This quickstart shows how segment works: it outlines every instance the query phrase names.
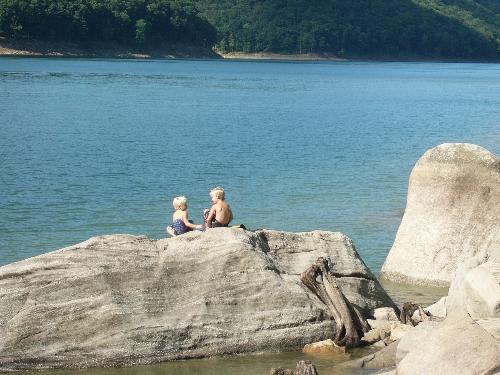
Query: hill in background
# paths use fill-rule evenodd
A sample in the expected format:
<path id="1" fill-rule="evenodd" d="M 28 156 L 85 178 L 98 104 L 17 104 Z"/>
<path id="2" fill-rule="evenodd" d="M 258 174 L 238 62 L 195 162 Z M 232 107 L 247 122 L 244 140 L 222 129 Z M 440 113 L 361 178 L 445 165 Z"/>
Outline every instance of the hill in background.
<path id="1" fill-rule="evenodd" d="M 346 57 L 367 56 L 418 57 L 425 58 L 500 59 L 500 1 L 495 0 L 201 0 L 107 0 L 98 2 L 91 0 L 0 0 L 0 36 L 11 38 L 86 43 L 94 41 L 114 42 L 148 48 L 167 43 L 182 43 L 196 46 L 215 47 L 222 52 L 266 52 L 300 54 L 325 52 Z"/>
<path id="2" fill-rule="evenodd" d="M 198 0 L 197 5 L 201 12 L 218 31 L 218 48 L 222 51 L 233 51 L 256 52 L 265 51 L 295 53 L 332 52 L 341 55 L 408 55 L 432 57 L 498 57 L 500 52 L 500 2 L 493 0 L 321 0 L 281 0 L 267 1 L 245 0 Z"/>

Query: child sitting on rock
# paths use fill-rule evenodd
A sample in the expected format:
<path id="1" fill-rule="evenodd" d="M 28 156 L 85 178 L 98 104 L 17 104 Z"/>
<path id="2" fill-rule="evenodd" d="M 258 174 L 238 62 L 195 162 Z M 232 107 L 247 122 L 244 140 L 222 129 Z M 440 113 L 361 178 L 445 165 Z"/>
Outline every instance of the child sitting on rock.
<path id="1" fill-rule="evenodd" d="M 205 228 L 222 227 L 228 227 L 229 223 L 232 221 L 233 217 L 232 211 L 229 205 L 225 201 L 225 193 L 223 187 L 215 187 L 210 191 L 210 195 L 213 204 L 211 209 L 205 209 L 204 213 L 205 221 Z"/>
<path id="2" fill-rule="evenodd" d="M 173 206 L 175 210 L 172 216 L 172 220 L 173 222 L 171 226 L 167 226 L 167 233 L 173 236 L 183 234 L 187 232 L 191 231 L 195 229 L 201 229 L 201 225 L 196 225 L 190 221 L 188 217 L 187 204 L 187 198 L 183 196 L 173 198 Z"/>

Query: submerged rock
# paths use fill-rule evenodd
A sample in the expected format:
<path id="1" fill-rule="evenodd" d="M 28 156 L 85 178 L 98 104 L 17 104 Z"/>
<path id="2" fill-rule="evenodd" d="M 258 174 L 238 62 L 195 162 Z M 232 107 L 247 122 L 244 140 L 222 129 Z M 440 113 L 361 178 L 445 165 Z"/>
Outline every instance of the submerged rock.
<path id="1" fill-rule="evenodd" d="M 111 235 L 92 238 L 79 244 L 0 268 L 0 370 L 130 365 L 233 353 L 301 349 L 305 344 L 333 337 L 334 329 L 327 308 L 300 282 L 299 273 L 321 256 L 330 260 L 332 270 L 346 276 L 336 278 L 348 299 L 366 311 L 385 306 L 393 307 L 392 302 L 357 254 L 351 240 L 342 234 L 328 232 L 290 233 L 270 231 L 249 232 L 239 229 L 219 228 L 203 232 L 195 232 L 168 239 L 156 240 L 128 235 Z"/>
<path id="2" fill-rule="evenodd" d="M 406 209 L 394 243 L 381 271 L 381 278 L 389 280 L 423 285 L 448 286 L 458 267 L 467 259 L 476 255 L 487 255 L 500 247 L 500 159 L 486 149 L 470 144 L 443 144 L 426 152 L 416 164 L 410 176 Z"/>

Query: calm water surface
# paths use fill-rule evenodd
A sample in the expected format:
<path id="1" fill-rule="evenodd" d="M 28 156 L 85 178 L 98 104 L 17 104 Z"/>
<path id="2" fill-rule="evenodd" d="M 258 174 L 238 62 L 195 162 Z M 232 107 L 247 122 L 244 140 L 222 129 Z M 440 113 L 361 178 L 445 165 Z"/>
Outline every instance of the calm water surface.
<path id="1" fill-rule="evenodd" d="M 85 240 L 91 236 L 113 233 L 145 234 L 153 238 L 164 237 L 164 225 L 170 221 L 172 196 L 187 195 L 191 217 L 199 223 L 202 209 L 210 205 L 208 190 L 215 185 L 224 186 L 236 220 L 250 227 L 294 231 L 325 230 L 340 231 L 351 237 L 369 268 L 378 272 L 391 246 L 405 207 L 408 177 L 415 162 L 428 149 L 444 142 L 474 142 L 499 155 L 500 147 L 500 64 L 285 62 L 201 61 L 191 60 L 159 61 L 72 59 L 0 58 L 0 266 Z M 231 368 L 232 358 L 217 362 L 189 361 L 184 370 L 175 367 L 169 374 L 215 374 L 214 369 Z M 161 370 L 151 367 L 140 370 L 116 370 L 123 374 L 156 374 Z M 246 374 L 267 373 L 271 366 L 266 362 L 266 372 L 251 369 Z"/>
<path id="2" fill-rule="evenodd" d="M 210 205 L 208 190 L 217 184 L 225 187 L 237 221 L 250 227 L 294 231 L 324 230 L 341 231 L 352 238 L 369 267 L 377 273 L 391 246 L 405 206 L 408 176 L 415 162 L 428 149 L 444 142 L 474 142 L 498 154 L 500 150 L 500 64 L 392 63 L 310 63 L 176 60 L 160 61 L 80 59 L 0 58 L 0 265 L 70 245 L 96 235 L 115 233 L 145 234 L 153 238 L 163 238 L 165 224 L 171 220 L 171 198 L 177 195 L 187 195 L 191 217 L 199 222 L 202 209 Z"/>
<path id="3" fill-rule="evenodd" d="M 281 367 L 295 369 L 296 363 L 300 360 L 306 359 L 314 363 L 320 375 L 364 375 L 377 373 L 373 370 L 357 369 L 342 367 L 339 363 L 350 359 L 352 355 L 342 354 L 309 356 L 299 353 L 281 353 L 277 354 L 261 354 L 241 356 L 231 356 L 219 358 L 195 359 L 184 361 L 178 361 L 153 365 L 128 368 L 79 370 L 65 370 L 30 373 L 26 375 L 268 375 L 271 369 Z M 361 352 L 354 355 L 360 356 Z"/>

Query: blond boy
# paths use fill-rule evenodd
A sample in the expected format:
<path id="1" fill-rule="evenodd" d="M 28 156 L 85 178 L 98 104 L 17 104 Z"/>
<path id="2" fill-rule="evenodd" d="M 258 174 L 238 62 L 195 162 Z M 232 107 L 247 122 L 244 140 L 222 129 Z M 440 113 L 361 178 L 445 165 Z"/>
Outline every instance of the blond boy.
<path id="1" fill-rule="evenodd" d="M 225 201 L 225 193 L 223 188 L 219 187 L 214 187 L 210 192 L 210 196 L 213 204 L 209 211 L 207 208 L 204 213 L 205 217 L 205 224 L 207 228 L 220 227 L 227 227 L 232 220 L 233 216 L 232 211 L 229 205 Z"/>

